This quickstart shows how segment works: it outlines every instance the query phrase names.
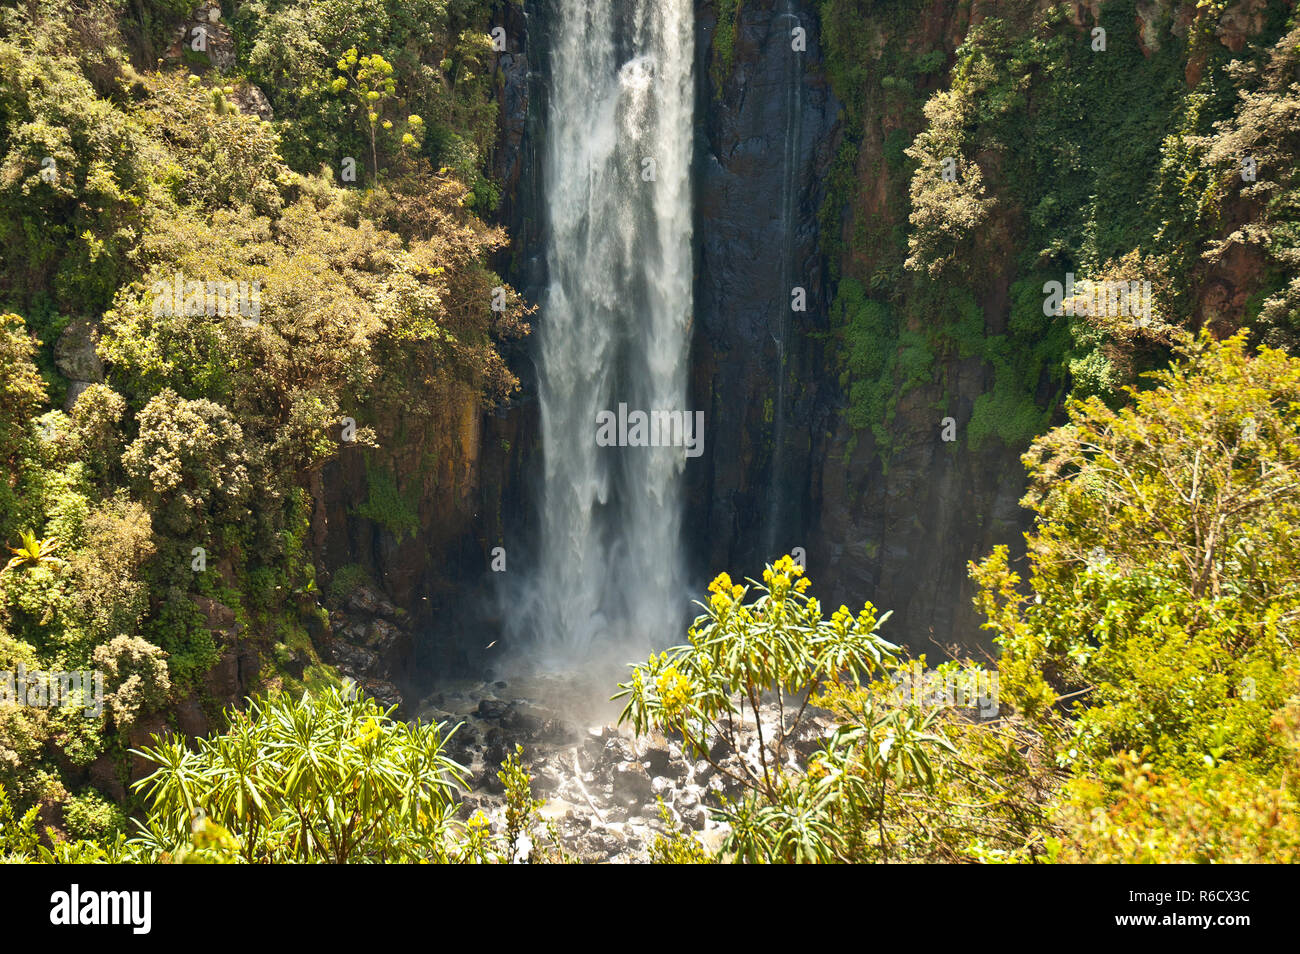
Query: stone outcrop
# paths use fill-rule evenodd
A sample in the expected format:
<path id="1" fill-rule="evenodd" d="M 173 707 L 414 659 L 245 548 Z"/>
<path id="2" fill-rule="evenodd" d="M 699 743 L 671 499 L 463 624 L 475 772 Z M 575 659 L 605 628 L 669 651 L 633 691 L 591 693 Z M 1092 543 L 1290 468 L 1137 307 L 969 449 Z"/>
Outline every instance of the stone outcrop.
<path id="1" fill-rule="evenodd" d="M 770 0 L 739 5 L 729 63 L 714 47 L 719 15 L 711 2 L 697 5 L 697 269 L 691 405 L 706 412 L 705 456 L 688 468 L 688 520 L 697 573 L 751 569 L 795 546 L 807 546 L 806 530 L 816 512 L 812 498 L 816 466 L 832 416 L 834 396 L 815 372 L 822 360 L 813 334 L 825 329 L 829 301 L 825 264 L 819 250 L 817 214 L 824 195 L 824 182 L 836 149 L 840 108 L 822 74 L 819 27 L 811 4 Z M 805 49 L 796 50 L 796 30 L 802 30 Z"/>
<path id="2" fill-rule="evenodd" d="M 400 713 L 405 700 L 400 684 L 406 684 L 411 677 L 413 666 L 414 639 L 406 625 L 409 614 L 367 586 L 357 586 L 345 597 L 340 608 L 330 615 L 329 633 L 319 640 L 322 658 L 334 665 L 341 674 L 356 681 L 363 691 L 384 706 L 398 706 Z"/>
<path id="3" fill-rule="evenodd" d="M 645 862 L 654 837 L 666 830 L 659 811 L 661 800 L 673 827 L 693 832 L 704 844 L 716 849 L 728 830 L 719 816 L 723 796 L 734 800 L 742 791 L 728 773 L 739 774 L 742 759 L 758 773 L 757 735 L 751 725 L 740 733 L 738 753 L 717 744 L 706 759 L 684 750 L 679 740 L 633 735 L 611 723 L 616 710 L 576 710 L 573 700 L 589 696 L 586 674 L 551 674 L 514 681 L 449 683 L 418 706 L 419 719 L 457 728 L 448 741 L 447 754 L 466 768 L 467 786 L 461 794 L 459 814 L 463 821 L 481 810 L 499 833 L 504 827 L 504 788 L 496 775 L 506 757 L 522 744 L 533 797 L 545 800 L 541 817 L 552 825 L 562 848 L 585 862 Z M 827 714 L 809 710 L 791 741 L 791 757 L 806 758 L 833 727 Z M 764 709 L 765 725 L 774 725 L 779 715 L 774 706 Z"/>
<path id="4" fill-rule="evenodd" d="M 96 351 L 99 334 L 97 326 L 87 319 L 81 318 L 72 321 L 61 333 L 55 344 L 54 355 L 56 367 L 70 382 L 64 404 L 64 410 L 70 410 L 80 395 L 91 384 L 104 381 L 104 367 Z"/>
<path id="5" fill-rule="evenodd" d="M 236 60 L 233 38 L 228 27 L 222 21 L 222 8 L 218 3 L 202 2 L 196 6 L 191 16 L 175 29 L 172 41 L 166 52 L 167 59 L 175 59 L 183 57 L 187 51 L 198 56 L 204 56 L 215 69 L 224 72 L 234 67 Z"/>

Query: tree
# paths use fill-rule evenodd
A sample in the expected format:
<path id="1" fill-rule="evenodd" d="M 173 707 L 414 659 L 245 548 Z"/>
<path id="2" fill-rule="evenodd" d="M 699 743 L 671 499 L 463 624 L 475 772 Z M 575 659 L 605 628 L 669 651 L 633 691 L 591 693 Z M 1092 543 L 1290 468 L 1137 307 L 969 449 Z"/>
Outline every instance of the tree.
<path id="1" fill-rule="evenodd" d="M 197 751 L 177 737 L 162 738 L 135 753 L 159 767 L 135 786 L 148 798 L 149 823 L 132 845 L 145 856 L 164 861 L 194 849 L 192 834 L 199 829 L 220 840 L 222 851 L 243 862 L 392 862 L 446 859 L 457 785 L 463 782 L 463 769 L 443 753 L 448 734 L 442 725 L 411 725 L 391 718 L 392 712 L 357 694 L 331 689 L 297 700 L 287 697 L 251 703 L 247 711 L 227 710 L 228 732 L 198 742 Z"/>
<path id="2" fill-rule="evenodd" d="M 963 95 L 955 91 L 937 94 L 925 104 L 924 111 L 929 124 L 904 153 L 918 163 L 910 184 L 911 211 L 909 217 L 912 229 L 908 237 L 907 268 L 925 273 L 934 279 L 950 269 L 968 272 L 972 271 L 976 239 L 996 204 L 996 200 L 986 195 L 983 175 L 978 163 L 963 158 L 963 129 L 969 122 L 969 104 Z M 952 172 L 945 176 L 945 164 Z"/>
<path id="3" fill-rule="evenodd" d="M 725 572 L 712 581 L 709 601 L 689 631 L 689 644 L 651 655 L 646 663 L 636 665 L 616 697 L 627 699 L 620 721 L 631 723 L 639 734 L 653 730 L 678 738 L 695 757 L 705 759 L 740 792 L 739 801 L 720 812 L 732 826 L 723 850 L 739 860 L 754 862 L 827 862 L 889 857 L 889 836 L 885 829 L 886 800 L 891 787 L 933 782 L 932 753 L 954 751 L 948 740 L 934 730 L 939 712 L 881 703 L 868 694 L 849 707 L 835 733 L 804 766 L 792 748 L 812 704 L 842 705 L 849 687 L 886 675 L 898 660 L 898 648 L 877 635 L 881 618 L 869 602 L 857 616 L 843 605 L 825 620 L 819 600 L 806 594 L 810 584 L 802 568 L 786 555 L 764 570 L 762 583 L 734 584 Z M 873 825 L 878 841 L 864 853 L 863 828 Z M 746 603 L 751 588 L 760 595 Z"/>
<path id="4" fill-rule="evenodd" d="M 1149 749 L 1156 769 L 1195 774 L 1222 760 L 1237 761 L 1265 772 L 1282 758 L 1267 726 L 1289 693 L 1300 595 L 1300 359 L 1263 347 L 1252 357 L 1241 336 L 1217 343 L 1203 336 L 1180 364 L 1152 376 L 1157 387 L 1141 392 L 1130 389 L 1131 406 L 1114 412 L 1095 398 L 1069 404 L 1069 422 L 1037 440 L 1025 456 L 1032 483 L 1023 503 L 1038 514 L 1036 528 L 1027 536 L 1029 579 L 1011 570 L 1003 547 L 971 570 L 980 589 L 977 600 L 1002 648 L 1001 672 L 1012 699 L 1025 713 L 1053 725 L 1053 707 L 1068 702 L 1075 719 L 1056 724 L 1061 759 L 1081 771 L 1102 772 L 1106 759 L 1121 751 Z"/>
<path id="5" fill-rule="evenodd" d="M 123 465 L 138 489 L 169 530 L 178 534 L 206 526 L 213 517 L 237 521 L 251 492 L 247 454 L 241 427 L 224 407 L 208 400 L 187 400 L 167 389 L 150 400 L 138 416 L 139 434 L 122 456 Z"/>
<path id="6" fill-rule="evenodd" d="M 31 440 L 30 421 L 46 400 L 45 384 L 33 360 L 38 345 L 27 331 L 23 319 L 14 313 L 0 314 L 0 461 L 5 472 L 4 487 L 0 487 L 0 493 L 6 492 L 18 477 L 20 456 Z"/>
<path id="7" fill-rule="evenodd" d="M 372 174 L 378 179 L 377 138 L 379 128 L 392 129 L 392 122 L 381 117 L 396 95 L 396 81 L 392 76 L 394 67 L 378 53 L 359 56 L 356 47 L 351 47 L 339 61 L 337 67 L 344 75 L 334 81 L 333 87 L 336 94 L 350 90 L 366 120 L 372 157 Z M 419 116 L 411 116 L 412 130 L 408 130 L 409 144 L 415 145 L 414 130 L 422 126 Z M 403 144 L 408 144 L 404 137 Z"/>
<path id="8" fill-rule="evenodd" d="M 1226 237 L 1209 243 L 1203 255 L 1208 261 L 1232 266 L 1240 250 L 1253 251 L 1269 265 L 1270 277 L 1264 287 L 1258 315 L 1268 344 L 1293 350 L 1300 344 L 1300 242 L 1296 226 L 1300 219 L 1300 182 L 1296 172 L 1300 155 L 1300 89 L 1294 80 L 1300 63 L 1300 26 L 1294 23 L 1258 61 L 1238 61 L 1227 68 L 1239 96 L 1234 116 L 1217 125 L 1213 136 L 1198 137 L 1193 144 L 1204 153 L 1203 164 L 1212 179 L 1201 202 L 1210 210 L 1228 209 L 1225 218 L 1234 228 Z"/>
<path id="9" fill-rule="evenodd" d="M 72 427 L 76 440 L 78 456 L 85 461 L 100 480 L 106 482 L 120 472 L 121 439 L 119 425 L 126 409 L 126 403 L 123 397 L 106 385 L 93 382 L 79 395 L 71 411 Z"/>
<path id="10" fill-rule="evenodd" d="M 652 729 L 680 735 L 693 752 L 712 762 L 714 743 L 721 740 L 730 752 L 740 752 L 746 707 L 758 733 L 757 764 L 741 759 L 734 765 L 714 767 L 737 782 L 770 798 L 777 796 L 788 741 L 796 733 L 807 710 L 809 694 L 845 675 L 855 679 L 883 672 L 886 659 L 894 659 L 898 648 L 876 635 L 880 620 L 869 602 L 857 616 L 843 606 L 825 622 L 819 601 L 805 594 L 809 584 L 802 568 L 787 555 L 764 570 L 764 583 L 733 584 L 728 574 L 720 574 L 710 585 L 710 600 L 689 630 L 689 644 L 651 655 L 646 663 L 634 666 L 629 683 L 621 684 L 617 697 L 627 700 L 619 722 L 630 722 L 639 733 Z M 762 699 L 770 693 L 775 695 L 777 718 L 763 711 Z M 751 604 L 743 602 L 751 586 L 760 594 Z"/>
<path id="11" fill-rule="evenodd" d="M 171 685 L 166 653 L 146 640 L 134 636 L 117 635 L 107 642 L 96 647 L 93 653 L 95 667 L 103 672 L 108 684 L 106 698 L 109 714 L 118 728 L 130 728 L 141 716 L 164 707 L 169 698 Z"/>

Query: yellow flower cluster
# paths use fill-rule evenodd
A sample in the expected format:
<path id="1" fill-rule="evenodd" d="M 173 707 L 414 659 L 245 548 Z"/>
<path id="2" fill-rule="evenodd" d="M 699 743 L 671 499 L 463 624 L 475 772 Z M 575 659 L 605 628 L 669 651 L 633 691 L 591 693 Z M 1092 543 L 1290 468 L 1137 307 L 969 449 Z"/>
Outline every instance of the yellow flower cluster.
<path id="1" fill-rule="evenodd" d="M 656 688 L 665 718 L 671 720 L 677 718 L 684 714 L 692 696 L 690 680 L 674 666 L 670 666 L 659 675 L 656 681 Z"/>
<path id="2" fill-rule="evenodd" d="M 722 614 L 744 595 L 744 586 L 733 584 L 728 573 L 722 572 L 709 585 L 708 589 L 711 594 L 710 605 L 716 614 Z"/>
<path id="3" fill-rule="evenodd" d="M 831 615 L 830 622 L 837 632 L 841 635 L 846 633 L 853 618 L 853 615 L 846 605 L 842 605 Z"/>
<path id="4" fill-rule="evenodd" d="M 763 573 L 764 582 L 771 588 L 774 593 L 782 594 L 789 590 L 792 584 L 797 592 L 801 593 L 805 592 L 810 584 L 809 580 L 804 577 L 804 568 L 800 565 L 788 554 L 780 558 L 771 566 L 765 569 Z"/>
<path id="5" fill-rule="evenodd" d="M 830 621 L 832 625 L 840 635 L 845 635 L 855 620 L 854 613 L 845 605 L 841 605 L 832 615 Z M 875 629 L 877 619 L 874 605 L 869 601 L 864 604 L 863 610 L 856 617 L 856 622 L 861 631 L 870 632 Z"/>
<path id="6" fill-rule="evenodd" d="M 718 575 L 710 584 L 708 588 L 710 593 L 728 593 L 735 598 L 739 598 L 742 594 L 744 589 L 743 586 L 733 584 L 728 573 L 724 572 Z"/>

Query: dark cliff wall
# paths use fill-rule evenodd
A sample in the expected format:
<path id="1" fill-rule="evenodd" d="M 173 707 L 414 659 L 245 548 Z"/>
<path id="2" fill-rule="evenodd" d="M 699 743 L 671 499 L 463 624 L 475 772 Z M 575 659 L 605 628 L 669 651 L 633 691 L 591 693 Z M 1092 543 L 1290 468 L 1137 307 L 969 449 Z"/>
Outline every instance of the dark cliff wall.
<path id="1" fill-rule="evenodd" d="M 809 548 L 807 532 L 816 514 L 817 469 L 832 422 L 833 395 L 818 370 L 823 362 L 818 334 L 826 329 L 828 301 L 825 262 L 819 248 L 817 215 L 835 146 L 839 108 L 819 67 L 821 52 L 816 19 L 808 4 L 772 0 L 746 3 L 720 26 L 716 3 L 697 6 L 696 284 L 691 396 L 694 407 L 706 411 L 706 452 L 700 466 L 688 468 L 688 528 L 698 577 L 724 570 L 756 573 L 764 561 L 798 546 Z M 805 310 L 796 311 L 792 290 L 802 289 Z M 804 31 L 806 50 L 796 51 L 797 28 Z"/>
<path id="2" fill-rule="evenodd" d="M 925 381 L 892 381 L 888 387 L 897 402 L 866 427 L 853 427 L 844 411 L 850 400 L 843 387 L 838 389 L 839 409 L 818 467 L 817 509 L 810 528 L 810 575 L 823 586 L 826 600 L 855 606 L 866 599 L 893 613 L 888 635 L 922 652 L 935 642 L 973 647 L 986 645 L 973 604 L 966 562 L 984 556 L 996 543 L 1008 543 L 1016 555 L 1023 551 L 1021 532 L 1028 527 L 1028 514 L 1017 505 L 1026 485 L 1019 447 L 993 441 L 972 449 L 961 430 L 957 441 L 944 442 L 941 422 L 948 417 L 965 426 L 976 400 L 995 386 L 993 368 L 980 358 L 948 353 L 934 356 Z M 908 227 L 908 167 L 887 155 L 898 142 L 910 142 L 923 125 L 919 104 L 945 83 L 945 65 L 970 24 L 969 6 L 944 0 L 913 4 L 914 16 L 873 22 L 876 31 L 856 38 L 868 78 L 861 89 L 854 157 L 842 206 L 828 211 L 843 228 L 836 265 L 841 276 L 874 276 L 895 267 L 892 248 L 877 246 L 874 236 L 902 234 Z M 985 318 L 985 335 L 1003 330 L 1012 275 L 1013 251 L 1009 243 L 983 261 L 984 277 L 973 298 Z M 940 50 L 939 67 L 928 74 L 905 74 L 898 64 Z M 907 330 L 922 337 L 943 320 L 941 314 L 923 313 L 908 320 Z M 907 80 L 908 91 L 887 88 L 894 70 Z M 820 369 L 830 388 L 838 376 L 832 361 Z M 1049 405 L 1053 396 L 1043 392 L 1041 402 Z"/>
<path id="3" fill-rule="evenodd" d="M 821 30 L 814 3 L 755 0 L 727 10 L 721 51 L 717 3 L 697 4 L 695 235 L 697 248 L 690 407 L 706 411 L 706 454 L 687 468 L 686 550 L 692 579 L 700 584 L 721 570 L 752 574 L 780 553 L 803 547 L 823 597 L 852 604 L 868 599 L 896 611 L 891 635 L 920 646 L 930 637 L 971 639 L 977 630 L 970 607 L 964 565 L 1021 523 L 1022 472 L 1014 450 L 957 455 L 939 441 L 931 394 L 917 390 L 900 406 L 894 426 L 906 438 L 886 466 L 871 441 L 843 423 L 844 396 L 827 345 L 833 285 L 818 218 L 842 133 L 843 110 L 826 79 Z M 390 591 L 415 612 L 427 635 L 420 644 L 421 665 L 438 670 L 482 665 L 500 619 L 495 575 L 487 571 L 491 547 L 506 546 L 510 576 L 528 572 L 535 515 L 528 481 L 541 452 L 532 387 L 535 377 L 528 340 L 509 353 L 524 389 L 514 406 L 482 419 L 472 479 L 450 510 L 429 509 L 418 540 L 399 545 L 365 522 L 351 521 L 351 544 L 374 557 Z M 541 153 L 547 82 L 547 35 L 557 25 L 549 2 L 501 8 L 509 51 L 498 60 L 499 142 L 492 170 L 505 189 L 499 218 L 512 234 L 511 250 L 502 265 L 514 285 L 536 302 L 545 283 Z M 947 367 L 944 384 L 960 409 L 989 387 L 988 371 L 977 359 Z M 881 150 L 891 122 L 883 109 L 862 145 L 864 157 Z M 803 29 L 805 49 L 794 51 L 795 27 Z M 862 194 L 878 190 L 863 170 Z M 792 292 L 802 288 L 803 310 L 795 310 Z"/>
<path id="4" fill-rule="evenodd" d="M 964 565 L 997 542 L 1018 539 L 1023 473 L 1016 450 L 998 447 L 979 453 L 957 453 L 941 439 L 934 403 L 946 393 L 950 413 L 965 420 L 976 397 L 991 387 L 990 370 L 977 359 L 945 365 L 934 385 L 909 392 L 890 423 L 897 449 L 883 458 L 872 436 L 853 429 L 843 418 L 845 399 L 828 345 L 832 263 L 824 253 L 819 216 L 842 133 L 843 111 L 827 80 L 816 5 L 769 0 L 740 4 L 732 27 L 719 23 L 718 3 L 701 3 L 697 11 L 698 149 L 696 238 L 698 246 L 692 399 L 707 412 L 707 448 L 702 467 L 689 471 L 690 546 L 698 580 L 720 571 L 756 574 L 763 562 L 801 546 L 824 599 L 856 605 L 867 599 L 895 612 L 890 636 L 921 647 L 931 638 L 980 642 Z M 857 170 L 858 196 L 888 195 L 887 169 L 877 161 L 894 122 L 883 100 L 870 112 Z M 916 26 L 922 32 L 946 32 L 956 11 L 953 4 L 940 4 Z M 792 29 L 806 30 L 806 52 L 792 52 Z M 805 289 L 807 311 L 792 310 L 794 287 Z M 884 203 L 866 214 L 889 216 Z"/>

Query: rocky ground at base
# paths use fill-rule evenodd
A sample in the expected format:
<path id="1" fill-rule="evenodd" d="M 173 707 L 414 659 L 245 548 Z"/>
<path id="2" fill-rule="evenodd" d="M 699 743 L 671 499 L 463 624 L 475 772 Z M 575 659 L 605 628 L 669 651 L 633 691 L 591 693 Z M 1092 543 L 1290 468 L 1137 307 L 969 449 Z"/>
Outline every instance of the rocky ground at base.
<path id="1" fill-rule="evenodd" d="M 500 765 L 517 744 L 523 747 L 523 763 L 533 776 L 532 796 L 546 801 L 541 813 L 564 850 L 584 862 L 634 863 L 647 861 L 655 836 L 666 831 L 659 805 L 666 805 L 671 826 L 690 831 L 705 845 L 715 849 L 726 835 L 727 825 L 715 817 L 722 798 L 736 798 L 740 787 L 726 772 L 741 773 L 741 760 L 757 766 L 757 736 L 750 712 L 741 734 L 740 753 L 718 743 L 710 752 L 713 762 L 685 751 L 678 741 L 658 736 L 635 736 L 629 728 L 616 726 L 618 711 L 614 704 L 577 704 L 576 700 L 601 698 L 590 693 L 589 681 L 573 675 L 550 674 L 491 682 L 463 682 L 442 687 L 419 704 L 416 718 L 458 727 L 448 742 L 449 755 L 468 769 L 469 790 L 463 794 L 459 815 L 465 820 L 481 809 L 497 831 L 504 826 L 505 790 L 497 775 Z M 806 757 L 832 728 L 826 713 L 806 712 L 800 731 L 790 739 L 789 758 Z M 779 715 L 774 707 L 763 710 L 764 725 L 774 726 Z"/>

